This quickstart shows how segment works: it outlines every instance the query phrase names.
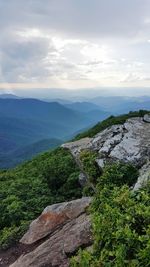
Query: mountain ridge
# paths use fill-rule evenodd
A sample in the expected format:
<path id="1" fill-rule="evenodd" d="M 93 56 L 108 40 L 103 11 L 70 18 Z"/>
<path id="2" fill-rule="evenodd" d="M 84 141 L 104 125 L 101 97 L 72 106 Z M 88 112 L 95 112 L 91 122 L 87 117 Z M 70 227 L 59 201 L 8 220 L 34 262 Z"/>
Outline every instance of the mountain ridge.
<path id="1" fill-rule="evenodd" d="M 4 159 L 8 158 L 7 162 L 11 161 L 11 155 L 8 159 L 10 153 L 13 150 L 24 148 L 25 144 L 27 146 L 35 142 L 39 142 L 44 139 L 54 138 L 64 140 L 68 139 L 72 137 L 83 128 L 88 128 L 96 122 L 106 117 L 109 114 L 101 111 L 96 115 L 85 114 L 76 110 L 69 109 L 69 108 L 59 103 L 55 102 L 46 102 L 36 99 L 30 99 L 26 98 L 20 99 L 0 99 L 0 147 L 3 148 L 5 144 L 6 151 L 5 149 L 0 149 L 1 154 L 0 157 L 0 167 L 2 168 L 7 167 L 7 164 L 3 164 Z M 41 148 L 45 149 L 41 144 Z M 8 164 L 8 168 L 11 165 L 11 164 Z M 15 154 L 13 154 L 14 159 Z M 18 162 L 18 159 L 15 160 Z"/>

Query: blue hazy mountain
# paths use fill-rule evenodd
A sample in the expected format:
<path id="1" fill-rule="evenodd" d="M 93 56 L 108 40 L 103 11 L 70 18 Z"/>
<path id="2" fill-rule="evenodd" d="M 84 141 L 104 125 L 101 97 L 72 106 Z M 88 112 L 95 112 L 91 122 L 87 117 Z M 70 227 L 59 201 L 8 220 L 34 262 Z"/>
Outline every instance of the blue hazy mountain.
<path id="1" fill-rule="evenodd" d="M 90 124 L 88 120 L 80 113 L 67 108 L 64 106 L 56 102 L 52 102 L 50 103 L 34 99 L 0 99 L 0 116 L 2 119 L 5 118 L 9 118 L 13 120 L 22 120 L 22 122 L 27 124 L 34 123 L 41 124 L 41 128 L 43 128 L 43 122 L 45 126 L 45 122 L 49 128 L 52 124 L 53 128 L 53 129 L 50 130 L 56 132 L 54 129 L 54 125 L 59 128 L 59 126 L 62 126 L 62 131 L 58 132 L 57 135 L 61 136 L 65 136 L 66 134 L 63 129 L 65 127 L 70 131 L 72 132 L 77 129 L 86 125 L 89 123 Z"/>
<path id="2" fill-rule="evenodd" d="M 0 98 L 3 99 L 20 99 L 20 97 L 16 95 L 7 93 L 3 93 L 5 94 L 0 94 Z"/>
<path id="3" fill-rule="evenodd" d="M 107 111 L 102 110 L 99 106 L 93 103 L 89 102 L 73 102 L 75 103 L 71 103 L 66 105 L 65 106 L 75 111 L 78 111 L 84 113 L 85 116 L 94 123 L 95 123 L 99 121 L 103 120 L 109 116 L 111 115 L 111 113 Z"/>
<path id="4" fill-rule="evenodd" d="M 97 97 L 90 100 L 90 101 L 98 106 L 103 110 L 110 112 L 114 114 L 119 114 L 126 113 L 132 110 L 137 111 L 135 110 L 145 109 L 149 110 L 150 108 L 150 96 L 136 97 L 130 97 L 114 96 L 111 96 L 107 97 Z"/>
<path id="5" fill-rule="evenodd" d="M 49 149 L 56 147 L 61 143 L 74 137 L 76 133 L 80 133 L 83 129 L 87 129 L 96 123 L 108 117 L 113 114 L 118 114 L 125 113 L 131 110 L 150 109 L 150 97 L 146 96 L 140 97 L 121 97 L 117 96 L 103 97 L 97 97 L 88 101 L 69 102 L 64 99 L 61 103 L 55 102 L 48 102 L 35 99 L 22 98 L 9 94 L 4 94 L 0 96 L 0 167 L 8 167 L 16 165 L 18 163 L 31 158 L 35 155 Z"/>
<path id="6" fill-rule="evenodd" d="M 99 109 L 98 113 L 100 114 L 92 115 L 92 109 L 97 106 L 91 103 L 91 111 L 89 106 L 88 110 L 86 105 L 87 112 L 84 111 L 85 105 L 83 102 L 83 107 L 77 107 L 79 110 L 69 107 L 56 102 L 47 102 L 34 99 L 0 98 L 0 166 L 3 167 L 7 166 L 4 162 L 8 162 L 8 166 L 13 166 L 8 161 L 12 161 L 15 163 L 22 159 L 26 159 L 26 155 L 28 154 L 30 158 L 36 154 L 51 148 L 55 147 L 67 139 L 72 138 L 76 132 L 78 132 L 82 129 L 87 128 L 106 117 L 107 117 L 108 113 L 106 112 L 102 113 Z M 33 144 L 37 144 L 38 148 Z M 26 154 L 21 152 L 26 151 Z M 90 103 L 87 104 L 90 106 Z"/>
<path id="7" fill-rule="evenodd" d="M 41 152 L 47 151 L 61 145 L 62 143 L 62 141 L 58 139 L 54 138 L 50 138 L 52 139 L 46 139 L 38 141 L 29 145 L 23 146 L 17 149 L 15 149 L 7 153 L 4 153 L 4 151 L 0 151 L 0 167 L 3 168 L 10 168 L 15 166 L 27 160 L 29 160 L 31 159 L 38 154 L 43 153 Z"/>
<path id="8" fill-rule="evenodd" d="M 87 112 L 99 109 L 101 108 L 97 105 L 93 103 L 89 102 L 82 101 L 84 102 L 77 102 L 66 104 L 65 106 L 73 110 L 83 112 Z"/>

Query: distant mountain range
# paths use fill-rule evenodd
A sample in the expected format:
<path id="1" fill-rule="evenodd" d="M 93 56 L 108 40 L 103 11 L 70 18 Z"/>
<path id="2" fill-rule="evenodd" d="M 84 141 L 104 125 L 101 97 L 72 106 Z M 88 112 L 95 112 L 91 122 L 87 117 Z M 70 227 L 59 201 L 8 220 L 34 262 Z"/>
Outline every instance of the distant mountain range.
<path id="1" fill-rule="evenodd" d="M 149 110 L 150 108 L 150 96 L 136 97 L 129 97 L 115 96 L 112 96 L 108 97 L 98 97 L 91 99 L 91 102 L 95 104 L 101 108 L 101 109 L 110 112 L 110 110 L 112 114 L 119 114 L 126 113 L 130 111 L 135 111 L 141 109 L 145 109 Z"/>
<path id="2" fill-rule="evenodd" d="M 29 160 L 35 156 L 36 155 L 54 148 L 62 144 L 62 141 L 58 139 L 52 138 L 50 139 L 46 139 L 38 141 L 29 145 L 24 146 L 20 146 L 20 148 L 12 150 L 12 151 L 6 153 L 1 151 L 0 156 L 0 167 L 3 168 L 10 168 L 15 166 L 27 160 Z"/>
<path id="3" fill-rule="evenodd" d="M 75 102 L 67 104 L 65 106 L 73 110 L 83 112 L 89 112 L 95 110 L 100 110 L 100 107 L 97 105 L 93 103 L 89 102 Z"/>
<path id="4" fill-rule="evenodd" d="M 88 111 L 88 109 L 92 110 L 99 110 L 103 111 L 116 115 L 129 112 L 130 111 L 135 111 L 141 109 L 150 109 L 150 96 L 146 94 L 146 96 L 131 97 L 123 96 L 98 96 L 93 98 L 89 96 L 89 99 L 87 95 L 87 97 L 81 97 L 80 101 L 76 101 L 74 100 L 78 98 L 76 96 L 71 102 L 69 97 L 69 101 L 65 99 L 57 99 L 57 102 L 61 103 L 70 108 L 74 110 L 79 110 L 84 112 L 85 110 Z"/>
<path id="5" fill-rule="evenodd" d="M 89 128 L 93 125 L 111 115 L 126 113 L 132 110 L 132 111 L 142 109 L 150 110 L 150 96 L 136 97 L 124 97 L 120 96 L 100 97 L 93 98 L 88 101 L 84 101 L 72 102 L 65 99 L 57 99 L 58 102 L 53 102 L 49 100 L 43 101 L 37 99 L 23 98 L 10 94 L 2 94 L 0 97 L 0 168 L 12 167 L 19 163 L 31 158 L 35 155 L 42 152 L 55 147 L 72 138 L 78 133 Z"/>
<path id="6" fill-rule="evenodd" d="M 70 109 L 76 111 L 83 113 L 86 117 L 92 121 L 92 123 L 96 123 L 111 115 L 112 114 L 108 111 L 105 111 L 100 108 L 101 107 L 93 103 L 89 102 L 73 102 L 75 103 L 66 104 L 65 106 Z"/>
<path id="7" fill-rule="evenodd" d="M 94 124 L 110 115 L 109 113 L 97 109 L 95 113 L 93 109 L 98 107 L 96 105 L 88 103 L 82 103 L 71 106 L 65 105 L 55 102 L 46 102 L 35 99 L 22 99 L 15 97 L 11 98 L 10 95 L 2 95 L 2 99 L 0 95 L 0 167 L 3 168 L 15 166 L 19 162 L 28 159 L 41 152 L 56 147 L 66 140 L 73 137 L 78 132 L 82 129 L 86 129 Z"/>
<path id="8" fill-rule="evenodd" d="M 7 94 L 0 94 L 0 98 L 3 99 L 18 99 L 22 98 L 13 94 L 5 93 Z"/>

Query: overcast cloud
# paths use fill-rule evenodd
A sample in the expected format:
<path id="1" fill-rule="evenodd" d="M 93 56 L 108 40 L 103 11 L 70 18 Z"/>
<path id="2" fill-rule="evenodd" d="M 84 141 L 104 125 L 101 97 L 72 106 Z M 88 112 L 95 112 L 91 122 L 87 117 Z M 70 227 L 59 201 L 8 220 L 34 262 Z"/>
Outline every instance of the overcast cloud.
<path id="1" fill-rule="evenodd" d="M 13 88 L 17 82 L 20 87 L 25 83 L 25 87 L 40 87 L 77 88 L 98 87 L 103 86 L 116 87 L 149 87 L 150 83 L 150 0 L 42 0 L 0 0 L 0 88 L 8 87 Z"/>

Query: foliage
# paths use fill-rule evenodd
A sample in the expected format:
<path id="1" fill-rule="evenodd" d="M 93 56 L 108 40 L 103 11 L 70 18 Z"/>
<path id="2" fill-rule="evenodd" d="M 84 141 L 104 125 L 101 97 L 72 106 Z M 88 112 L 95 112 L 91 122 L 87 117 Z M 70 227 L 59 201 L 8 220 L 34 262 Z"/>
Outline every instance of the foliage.
<path id="1" fill-rule="evenodd" d="M 22 236 L 25 231 L 26 231 L 28 227 L 28 223 L 22 221 L 20 225 L 20 226 L 13 225 L 15 226 L 13 226 L 8 228 L 8 227 L 3 228 L 0 233 L 0 246 L 2 249 L 6 249 L 11 246 L 15 244 Z"/>
<path id="2" fill-rule="evenodd" d="M 35 219 L 42 211 L 46 206 L 51 204 L 81 197 L 81 189 L 78 180 L 79 171 L 70 153 L 62 148 L 59 148 L 53 151 L 45 153 L 13 170 L 5 171 L 0 171 L 0 212 L 1 216 L 0 223 L 0 247 L 6 248 L 19 238 L 23 231 L 26 231 L 24 226 L 29 224 L 31 220 Z"/>
<path id="3" fill-rule="evenodd" d="M 96 160 L 97 156 L 97 153 L 89 150 L 85 150 L 80 153 L 80 160 L 83 166 L 83 171 L 88 175 L 89 181 L 95 184 L 97 179 L 101 174 L 101 172 L 95 160 Z"/>
<path id="4" fill-rule="evenodd" d="M 117 163 L 108 165 L 105 166 L 103 175 L 100 177 L 99 182 L 99 187 L 103 188 L 103 186 L 113 186 L 111 187 L 117 186 L 121 186 L 124 184 L 131 186 L 137 181 L 137 178 L 139 174 L 138 170 L 133 165 L 129 163 L 125 164 L 120 162 Z"/>
<path id="5" fill-rule="evenodd" d="M 138 110 L 140 111 L 130 112 L 127 114 L 122 115 L 118 116 L 111 116 L 108 118 L 97 124 L 96 125 L 85 132 L 81 133 L 76 136 L 74 140 L 80 140 L 82 138 L 88 137 L 92 137 L 98 133 L 104 130 L 108 127 L 113 126 L 111 125 L 121 124 L 125 123 L 126 120 L 133 117 L 142 117 L 146 114 L 150 112 L 149 111 L 143 110 Z"/>
<path id="6" fill-rule="evenodd" d="M 134 181 L 137 172 L 129 166 L 120 166 L 121 168 L 119 172 L 119 166 L 115 164 L 116 165 L 108 167 L 104 170 L 104 174 L 99 179 L 95 196 L 91 208 L 94 243 L 92 251 L 80 250 L 77 257 L 74 257 L 71 261 L 71 267 L 78 267 L 82 266 L 89 267 L 104 267 L 102 266 L 111 267 L 111 266 L 118 267 L 146 267 L 150 266 L 150 252 L 149 254 L 150 245 L 150 184 L 145 188 L 137 192 L 130 191 L 128 185 L 130 185 L 128 176 L 131 169 L 131 180 Z M 122 171 L 124 175 L 120 175 Z M 110 185 L 108 182 L 110 177 Z"/>

